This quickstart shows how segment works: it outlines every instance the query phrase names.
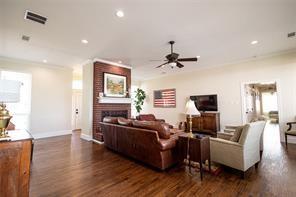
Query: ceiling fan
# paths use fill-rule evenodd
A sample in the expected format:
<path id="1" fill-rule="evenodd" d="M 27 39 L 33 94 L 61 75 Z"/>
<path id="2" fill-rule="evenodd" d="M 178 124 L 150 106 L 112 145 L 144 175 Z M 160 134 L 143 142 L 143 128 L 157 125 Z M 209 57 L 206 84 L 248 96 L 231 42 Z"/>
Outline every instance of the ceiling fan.
<path id="1" fill-rule="evenodd" d="M 169 43 L 171 46 L 171 53 L 167 55 L 166 54 L 166 59 L 168 60 L 165 60 L 166 62 L 156 67 L 156 68 L 160 68 L 166 66 L 164 65 L 168 65 L 172 68 L 179 67 L 177 68 L 182 68 L 185 66 L 179 62 L 187 62 L 194 61 L 194 62 L 198 61 L 198 59 L 197 57 L 191 58 L 178 58 L 179 56 L 179 54 L 173 52 L 173 46 L 175 43 L 175 41 L 170 41 Z"/>

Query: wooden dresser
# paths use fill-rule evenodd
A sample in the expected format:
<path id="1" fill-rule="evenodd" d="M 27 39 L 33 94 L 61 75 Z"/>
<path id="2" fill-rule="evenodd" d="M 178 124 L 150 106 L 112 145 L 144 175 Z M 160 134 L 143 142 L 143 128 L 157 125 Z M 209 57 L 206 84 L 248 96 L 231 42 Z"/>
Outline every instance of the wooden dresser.
<path id="1" fill-rule="evenodd" d="M 219 112 L 203 112 L 202 111 L 201 116 L 192 118 L 192 128 L 193 132 L 196 132 L 208 134 L 214 136 L 216 136 L 218 131 L 220 131 L 220 116 Z M 189 118 L 187 118 L 187 125 L 189 125 Z M 187 126 L 187 130 L 189 131 L 189 129 Z"/>
<path id="2" fill-rule="evenodd" d="M 23 130 L 13 130 L 8 132 L 11 139 L 10 141 L 0 141 L 0 197 L 13 197 L 20 196 L 24 197 L 29 196 L 29 187 L 30 169 L 30 165 L 32 146 L 32 142 L 33 138 L 27 131 Z"/>

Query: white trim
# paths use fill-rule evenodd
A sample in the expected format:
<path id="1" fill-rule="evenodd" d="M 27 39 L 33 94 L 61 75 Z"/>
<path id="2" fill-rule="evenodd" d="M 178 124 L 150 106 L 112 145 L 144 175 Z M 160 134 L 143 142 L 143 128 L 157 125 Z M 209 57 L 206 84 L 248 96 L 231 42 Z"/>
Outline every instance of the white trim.
<path id="1" fill-rule="evenodd" d="M 110 61 L 97 58 L 94 58 L 93 61 L 93 63 L 98 62 L 104 63 L 116 66 L 125 68 L 132 69 L 132 67 L 127 65 L 122 64 Z"/>
<path id="2" fill-rule="evenodd" d="M 105 143 L 103 142 L 101 142 L 97 140 L 93 139 L 92 140 L 93 142 L 101 145 Z"/>
<path id="3" fill-rule="evenodd" d="M 122 98 L 118 97 L 120 98 L 106 97 L 97 97 L 99 103 L 109 103 L 120 104 L 124 103 L 125 105 L 125 103 L 130 104 L 132 103 L 132 99 L 130 98 Z"/>
<path id="4" fill-rule="evenodd" d="M 31 133 L 34 139 L 46 138 L 51 137 L 66 135 L 68 135 L 72 134 L 72 130 L 63 130 L 61 131 L 55 131 L 43 133 Z"/>
<path id="5" fill-rule="evenodd" d="M 82 66 L 86 65 L 93 62 L 92 61 L 91 59 L 88 59 L 84 61 L 80 64 Z"/>
<path id="6" fill-rule="evenodd" d="M 88 135 L 81 133 L 80 138 L 87 141 L 92 141 L 92 137 L 89 135 Z"/>

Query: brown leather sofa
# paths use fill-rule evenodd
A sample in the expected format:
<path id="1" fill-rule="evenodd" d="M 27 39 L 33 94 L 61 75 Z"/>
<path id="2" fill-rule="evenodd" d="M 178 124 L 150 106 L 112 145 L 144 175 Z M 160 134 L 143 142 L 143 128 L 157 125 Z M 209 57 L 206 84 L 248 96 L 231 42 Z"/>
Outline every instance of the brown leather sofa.
<path id="1" fill-rule="evenodd" d="M 136 119 L 142 121 L 156 121 L 165 122 L 165 120 L 163 119 L 155 119 L 157 118 L 153 115 L 155 114 L 141 114 L 137 116 Z"/>
<path id="2" fill-rule="evenodd" d="M 115 121 L 109 121 L 100 123 L 101 128 L 104 138 L 104 145 L 109 148 L 113 150 L 135 159 L 152 166 L 157 168 L 163 170 L 177 163 L 178 158 L 176 145 L 178 137 L 183 132 L 174 130 L 171 131 L 169 139 L 160 139 L 157 131 L 149 129 L 145 129 L 132 126 L 120 125 L 113 122 Z"/>
<path id="3" fill-rule="evenodd" d="M 154 114 L 141 114 L 137 116 L 136 115 L 136 119 L 142 121 L 156 121 L 165 123 L 165 120 L 163 119 L 157 119 Z M 168 126 L 171 128 L 173 128 L 173 126 L 171 125 Z"/>

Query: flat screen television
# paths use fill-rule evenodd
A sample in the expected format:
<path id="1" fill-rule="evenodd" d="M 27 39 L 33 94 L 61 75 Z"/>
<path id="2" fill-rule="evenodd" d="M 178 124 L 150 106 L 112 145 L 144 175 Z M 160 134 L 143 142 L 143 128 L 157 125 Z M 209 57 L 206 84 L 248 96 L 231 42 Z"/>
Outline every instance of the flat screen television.
<path id="1" fill-rule="evenodd" d="M 193 100 L 196 106 L 199 111 L 218 111 L 217 95 L 198 95 L 194 96 L 190 96 L 190 99 Z"/>

